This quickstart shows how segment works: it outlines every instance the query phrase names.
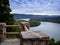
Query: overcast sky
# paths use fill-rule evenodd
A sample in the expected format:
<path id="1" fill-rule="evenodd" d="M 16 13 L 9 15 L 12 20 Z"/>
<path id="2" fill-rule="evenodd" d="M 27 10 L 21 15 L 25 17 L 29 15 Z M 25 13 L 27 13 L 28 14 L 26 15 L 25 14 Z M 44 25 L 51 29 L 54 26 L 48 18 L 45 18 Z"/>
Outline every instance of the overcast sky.
<path id="1" fill-rule="evenodd" d="M 35 14 L 42 15 L 60 15 L 60 0 L 9 0 L 10 4 L 10 7 L 12 11 L 11 13 L 24 14 L 32 14 L 37 15 Z"/>

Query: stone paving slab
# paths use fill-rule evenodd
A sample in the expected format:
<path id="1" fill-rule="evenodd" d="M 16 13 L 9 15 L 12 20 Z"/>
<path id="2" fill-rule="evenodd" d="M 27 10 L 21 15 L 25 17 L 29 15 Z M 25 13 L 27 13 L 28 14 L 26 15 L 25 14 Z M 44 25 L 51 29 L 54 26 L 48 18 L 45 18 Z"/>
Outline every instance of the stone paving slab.
<path id="1" fill-rule="evenodd" d="M 20 45 L 20 40 L 18 39 L 6 39 L 5 41 L 0 44 L 2 45 Z"/>

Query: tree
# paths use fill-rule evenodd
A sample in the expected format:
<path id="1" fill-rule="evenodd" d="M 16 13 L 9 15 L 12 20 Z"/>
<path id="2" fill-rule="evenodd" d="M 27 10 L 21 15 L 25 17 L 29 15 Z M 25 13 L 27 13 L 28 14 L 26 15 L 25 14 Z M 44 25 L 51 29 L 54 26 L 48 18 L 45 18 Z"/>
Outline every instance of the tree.
<path id="1" fill-rule="evenodd" d="M 50 39 L 50 45 L 55 45 L 55 41 L 52 37 L 52 39 Z"/>
<path id="2" fill-rule="evenodd" d="M 60 40 L 56 42 L 56 45 L 60 45 Z"/>
<path id="3" fill-rule="evenodd" d="M 9 0 L 0 0 L 0 22 L 3 22 L 7 24 L 8 25 L 13 25 L 15 21 L 12 14 L 10 14 L 11 11 L 9 3 Z M 14 27 L 7 27 L 7 32 L 11 32 L 16 30 L 15 29 Z M 13 36 L 14 38 L 14 35 L 10 36 L 12 35 L 7 35 L 8 38 L 9 36 L 9 38 Z"/>
<path id="4" fill-rule="evenodd" d="M 9 4 L 9 0 L 0 0 L 0 22 L 6 22 L 4 23 L 11 25 L 9 24 L 14 24 L 14 19 L 12 14 L 10 14 L 11 10 L 9 7 L 10 5 Z"/>

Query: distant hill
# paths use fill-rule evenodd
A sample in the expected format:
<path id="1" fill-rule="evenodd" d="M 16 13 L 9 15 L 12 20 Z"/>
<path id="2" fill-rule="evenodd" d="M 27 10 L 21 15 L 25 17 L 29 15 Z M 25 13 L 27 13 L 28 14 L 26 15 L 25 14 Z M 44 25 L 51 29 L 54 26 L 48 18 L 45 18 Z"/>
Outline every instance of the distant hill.
<path id="1" fill-rule="evenodd" d="M 30 19 L 35 18 L 55 18 L 59 17 L 60 19 L 60 16 L 55 16 L 57 15 L 53 16 L 43 15 L 36 15 L 24 14 L 14 14 L 14 18 L 17 19 L 26 19 L 26 18 Z"/>
<path id="2" fill-rule="evenodd" d="M 41 20 L 39 21 L 47 21 L 51 22 L 60 23 L 60 16 L 55 15 L 51 16 L 45 15 L 36 15 L 24 14 L 14 14 L 14 18 L 17 19 L 35 19 L 33 18 L 37 19 L 37 18 Z"/>

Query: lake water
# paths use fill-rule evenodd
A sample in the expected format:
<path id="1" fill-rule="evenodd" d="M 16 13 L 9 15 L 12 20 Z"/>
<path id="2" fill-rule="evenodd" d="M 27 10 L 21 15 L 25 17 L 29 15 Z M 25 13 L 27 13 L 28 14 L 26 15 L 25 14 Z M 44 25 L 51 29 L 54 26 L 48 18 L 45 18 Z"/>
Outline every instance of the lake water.
<path id="1" fill-rule="evenodd" d="M 40 31 L 46 34 L 51 38 L 53 38 L 57 41 L 60 40 L 60 24 L 56 23 L 46 22 L 41 22 L 41 25 L 40 25 L 36 27 L 31 27 L 30 30 L 33 31 Z"/>

